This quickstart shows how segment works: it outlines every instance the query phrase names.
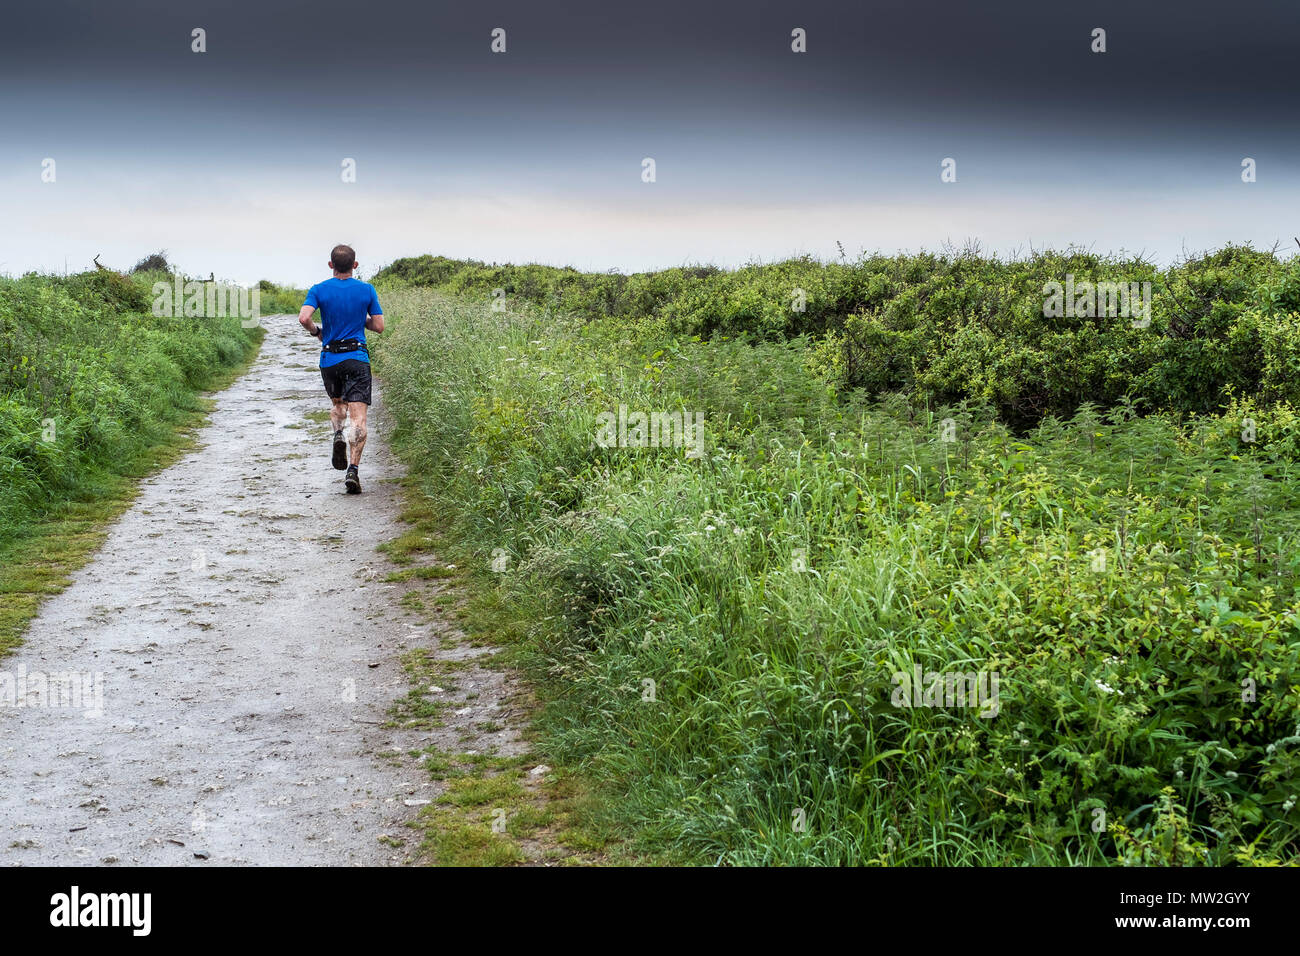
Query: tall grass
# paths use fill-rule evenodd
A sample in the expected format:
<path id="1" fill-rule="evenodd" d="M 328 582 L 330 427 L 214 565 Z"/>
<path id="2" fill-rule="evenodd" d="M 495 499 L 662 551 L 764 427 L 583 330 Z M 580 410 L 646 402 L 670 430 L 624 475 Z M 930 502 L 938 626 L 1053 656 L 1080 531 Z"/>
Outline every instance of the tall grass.
<path id="1" fill-rule="evenodd" d="M 877 402 L 839 396 L 808 370 L 803 342 L 686 337 L 664 319 L 575 319 L 516 302 L 509 311 L 412 287 L 385 293 L 394 328 L 374 352 L 401 448 L 449 524 L 449 539 L 494 598 L 501 628 L 522 634 L 524 658 L 544 697 L 542 748 L 605 783 L 642 846 L 702 864 L 1211 864 L 1295 861 L 1300 842 L 1297 658 L 1300 653 L 1300 504 L 1295 493 L 1297 416 L 1288 406 L 1242 401 L 1220 414 L 1179 418 L 1089 407 L 1016 436 L 982 406 L 929 407 L 896 395 Z M 706 413 L 706 453 L 696 460 L 679 448 L 601 447 L 598 415 L 618 408 Z M 1000 703 L 994 718 L 972 708 L 895 706 L 896 673 L 998 672 Z M 1257 440 L 1242 441 L 1244 416 L 1256 420 Z"/>
<path id="2" fill-rule="evenodd" d="M 41 523 L 65 513 L 72 503 L 94 504 L 119 497 L 123 478 L 139 475 L 157 462 L 159 449 L 174 442 L 177 429 L 202 407 L 198 393 L 247 360 L 256 349 L 262 330 L 242 328 L 239 319 L 158 318 L 149 312 L 152 281 L 172 281 L 170 274 L 141 272 L 128 277 L 109 270 L 63 277 L 33 275 L 0 280 L 0 467 L 5 492 L 0 498 L 0 554 L 9 568 L 3 579 L 6 610 L 0 617 L 0 651 L 11 641 L 35 606 L 34 591 L 54 587 L 34 564 L 49 563 L 56 579 L 65 565 L 29 546 L 33 536 L 49 531 Z M 27 576 L 18 573 L 25 562 L 34 565 Z"/>

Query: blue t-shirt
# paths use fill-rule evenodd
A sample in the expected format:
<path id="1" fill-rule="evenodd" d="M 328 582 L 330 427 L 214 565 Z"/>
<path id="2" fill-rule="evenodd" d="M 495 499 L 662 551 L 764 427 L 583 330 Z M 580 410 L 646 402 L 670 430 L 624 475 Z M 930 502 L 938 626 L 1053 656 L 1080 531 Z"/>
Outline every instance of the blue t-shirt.
<path id="1" fill-rule="evenodd" d="M 382 309 L 373 286 L 357 279 L 332 277 L 311 287 L 303 304 L 320 310 L 322 333 L 322 344 L 345 339 L 357 339 L 365 343 L 365 324 L 369 315 L 382 315 Z M 351 358 L 368 362 L 367 352 L 358 350 L 344 353 L 321 352 L 320 367 L 327 368 Z"/>

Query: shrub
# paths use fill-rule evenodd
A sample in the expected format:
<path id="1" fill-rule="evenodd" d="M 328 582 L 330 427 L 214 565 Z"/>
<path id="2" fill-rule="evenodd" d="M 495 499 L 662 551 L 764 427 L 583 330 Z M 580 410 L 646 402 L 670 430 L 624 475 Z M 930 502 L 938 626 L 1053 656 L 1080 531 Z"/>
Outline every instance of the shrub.
<path id="1" fill-rule="evenodd" d="M 1231 393 L 1222 413 L 1137 416 L 1133 402 L 1052 415 L 1051 404 L 1122 375 L 1124 365 L 1084 363 L 1075 380 L 1029 389 L 1074 349 L 1095 355 L 1143 330 L 1079 320 L 1063 330 L 1026 329 L 1009 349 L 991 332 L 1020 286 L 999 281 L 972 295 L 978 263 L 901 262 L 897 278 L 942 274 L 923 294 L 949 345 L 911 378 L 964 383 L 1008 409 L 1040 393 L 1049 412 L 1018 436 L 978 403 L 928 409 L 908 397 L 836 396 L 808 374 L 802 340 L 681 336 L 672 314 L 645 320 L 575 318 L 523 306 L 495 314 L 481 297 L 457 301 L 415 288 L 387 293 L 395 327 L 374 352 L 402 452 L 448 526 L 449 541 L 497 610 L 488 627 L 521 636 L 520 651 L 544 698 L 541 748 L 556 760 L 579 765 L 618 795 L 618 811 L 644 846 L 699 863 L 1261 864 L 1296 861 L 1300 847 L 1295 771 L 1300 770 L 1300 509 L 1292 493 L 1299 417 L 1291 405 Z M 593 442 L 596 414 L 622 404 L 634 409 L 702 409 L 708 416 L 706 455 L 690 461 L 677 449 L 604 448 Z M 999 713 L 990 720 L 960 709 L 894 706 L 895 673 L 999 672 Z M 860 311 L 881 355 L 922 353 L 927 343 L 890 324 L 888 301 Z M 486 571 L 497 548 L 513 556 L 507 575 Z"/>
<path id="2" fill-rule="evenodd" d="M 435 288 L 487 302 L 498 290 L 511 299 L 593 320 L 608 318 L 661 320 L 670 335 L 778 340 L 810 337 L 818 340 L 808 364 L 840 390 L 876 396 L 905 390 L 917 404 L 934 406 L 965 401 L 988 403 L 1013 428 L 1028 429 L 1048 415 L 1069 416 L 1086 402 L 1107 408 L 1127 401 L 1147 411 L 1212 412 L 1232 393 L 1249 395 L 1266 386 L 1269 399 L 1289 398 L 1288 314 L 1300 309 L 1300 265 L 1248 247 L 1232 246 L 1161 270 L 1141 258 L 1118 259 L 1075 250 L 1038 253 L 1026 259 L 1006 261 L 972 252 L 864 257 L 855 262 L 822 263 L 807 257 L 725 271 L 709 266 L 675 268 L 626 276 L 533 265 L 495 265 L 427 256 L 397 260 L 375 279 Z M 1069 276 L 1080 282 L 1151 283 L 1150 325 L 1135 328 L 1133 315 L 1044 316 L 1045 284 Z"/>
<path id="3" fill-rule="evenodd" d="M 163 250 L 147 256 L 138 261 L 131 269 L 132 274 L 144 272 L 149 273 L 169 273 L 173 270 L 166 257 L 166 252 Z"/>

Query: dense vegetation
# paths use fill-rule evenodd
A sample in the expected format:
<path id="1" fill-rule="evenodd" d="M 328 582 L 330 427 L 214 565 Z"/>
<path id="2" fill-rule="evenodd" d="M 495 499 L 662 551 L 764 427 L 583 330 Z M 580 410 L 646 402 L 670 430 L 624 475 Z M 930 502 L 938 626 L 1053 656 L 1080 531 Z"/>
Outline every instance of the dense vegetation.
<path id="1" fill-rule="evenodd" d="M 396 323 L 375 354 L 402 447 L 448 526 L 446 540 L 479 574 L 491 626 L 515 637 L 545 699 L 543 747 L 611 787 L 641 846 L 708 863 L 1294 863 L 1300 843 L 1295 773 L 1300 767 L 1300 502 L 1294 492 L 1300 433 L 1277 350 L 1233 351 L 1247 323 L 1284 351 L 1295 268 L 1237 248 L 1152 276 L 1204 304 L 1193 334 L 1180 336 L 1158 291 L 1150 328 L 1094 327 L 1022 380 L 1065 397 L 1068 374 L 1112 346 L 1129 356 L 1106 399 L 1037 419 L 972 387 L 988 369 L 973 361 L 954 407 L 936 404 L 945 391 L 907 362 L 885 375 L 890 346 L 857 368 L 877 385 L 854 389 L 828 357 L 853 333 L 853 315 L 816 319 L 827 339 L 801 315 L 774 335 L 759 301 L 787 290 L 763 271 L 799 270 L 806 290 L 808 262 L 723 273 L 681 270 L 627 278 L 422 259 L 395 263 L 384 299 Z M 603 447 L 599 416 L 617 409 L 704 412 L 706 449 Z M 998 673 L 997 716 L 967 707 L 897 707 L 897 677 L 919 665 L 927 673 Z M 943 342 L 909 339 L 931 368 L 944 366 L 985 321 L 1024 325 L 997 353 L 1052 337 L 1040 313 L 1000 319 L 944 305 L 913 317 L 916 328 L 961 327 Z M 664 287 L 637 318 L 615 304 L 563 314 L 516 299 L 496 312 L 492 292 L 506 282 L 532 302 L 575 289 Z M 1012 268 L 920 257 L 909 301 L 934 303 L 969 292 L 963 272 Z M 871 321 L 901 322 L 902 305 L 881 299 Z M 393 282 L 399 274 L 459 292 L 459 298 Z M 1199 377 L 1160 362 L 1201 355 Z M 1198 414 L 1217 392 L 1227 407 Z M 827 287 L 852 271 L 830 265 Z"/>
<path id="2" fill-rule="evenodd" d="M 106 269 L 63 277 L 32 275 L 0 281 L 0 464 L 5 492 L 0 501 L 0 552 L 9 561 L 22 549 L 31 572 L 39 562 L 27 541 L 42 530 L 41 521 L 62 513 L 72 502 L 94 502 L 118 496 L 124 476 L 135 476 L 155 463 L 158 448 L 174 440 L 176 429 L 202 407 L 197 392 L 218 382 L 225 371 L 244 365 L 261 339 L 260 328 L 244 329 L 239 319 L 160 318 L 152 314 L 152 283 L 172 280 L 171 274 L 141 269 L 128 276 Z M 6 608 L 0 642 L 2 650 L 36 604 L 16 576 L 3 579 Z"/>
<path id="3" fill-rule="evenodd" d="M 1300 262 L 1243 247 L 1230 247 L 1162 270 L 1141 259 L 1122 259 L 1081 252 L 1043 252 L 1022 260 L 1005 261 L 973 254 L 870 257 L 826 265 L 807 258 L 724 271 L 711 267 L 686 267 L 641 274 L 593 273 L 535 265 L 494 265 L 426 256 L 399 260 L 377 275 L 484 301 L 495 293 L 586 318 L 656 318 L 670 335 L 711 337 L 724 334 L 772 341 L 805 336 L 815 339 L 814 362 L 838 386 L 877 395 L 903 391 L 919 406 L 972 401 L 990 406 L 1015 429 L 1032 426 L 1046 414 L 1066 417 L 1086 403 L 1108 406 L 1128 397 L 1141 410 L 1215 411 L 1233 392 L 1296 402 L 1300 395 Z M 1120 315 L 1066 315 L 1044 320 L 1044 285 L 1071 276 L 1079 282 L 1151 283 L 1150 325 L 1135 329 L 1133 318 Z"/>
<path id="4" fill-rule="evenodd" d="M 260 313 L 265 316 L 280 314 L 297 314 L 301 307 L 306 296 L 306 290 L 292 287 L 280 286 L 268 280 L 261 280 L 258 284 Z"/>

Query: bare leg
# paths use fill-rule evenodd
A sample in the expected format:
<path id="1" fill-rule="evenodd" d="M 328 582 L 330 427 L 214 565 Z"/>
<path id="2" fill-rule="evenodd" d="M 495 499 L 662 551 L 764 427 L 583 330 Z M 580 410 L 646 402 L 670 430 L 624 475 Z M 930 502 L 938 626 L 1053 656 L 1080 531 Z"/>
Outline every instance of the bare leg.
<path id="1" fill-rule="evenodd" d="M 348 403 L 340 399 L 331 399 L 332 405 L 330 412 L 330 418 L 332 430 L 336 432 L 342 429 L 346 423 L 348 415 Z"/>
<path id="2" fill-rule="evenodd" d="M 367 434 L 367 416 L 368 406 L 363 402 L 352 402 L 347 404 L 347 412 L 353 427 L 353 431 L 350 449 L 350 463 L 358 466 L 366 442 Z"/>

